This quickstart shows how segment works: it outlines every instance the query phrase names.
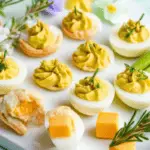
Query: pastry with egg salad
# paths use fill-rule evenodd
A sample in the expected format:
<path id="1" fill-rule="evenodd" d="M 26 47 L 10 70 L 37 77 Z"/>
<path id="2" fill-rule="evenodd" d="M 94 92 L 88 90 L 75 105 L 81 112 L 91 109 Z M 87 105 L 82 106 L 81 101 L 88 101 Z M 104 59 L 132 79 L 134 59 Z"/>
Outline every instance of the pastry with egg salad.
<path id="1" fill-rule="evenodd" d="M 128 22 L 120 26 L 116 26 L 112 31 L 109 38 L 110 43 L 115 52 L 122 56 L 127 57 L 137 57 L 141 55 L 145 52 L 150 48 L 150 35 L 149 28 L 145 25 L 142 24 L 141 21 L 144 16 L 144 14 L 143 14 L 138 21 L 129 20 Z"/>
<path id="2" fill-rule="evenodd" d="M 66 88 L 71 84 L 72 80 L 72 73 L 69 67 L 66 65 L 60 62 L 56 59 L 52 60 L 43 60 L 41 63 L 40 67 L 36 68 L 33 75 L 33 79 L 37 85 L 38 85 L 43 88 L 47 89 L 51 91 L 55 91 L 62 90 Z"/>
<path id="3" fill-rule="evenodd" d="M 52 110 L 47 113 L 45 122 L 45 126 L 48 131 L 50 137 L 53 143 L 56 147 L 59 150 L 78 150 L 78 146 L 83 135 L 85 128 L 84 130 L 84 125 L 82 120 L 81 119 L 70 107 L 66 106 L 61 106 Z"/>
<path id="4" fill-rule="evenodd" d="M 114 55 L 112 51 L 109 47 L 102 45 L 100 45 L 90 40 L 91 41 L 87 41 L 83 44 L 81 44 L 73 54 L 72 57 L 73 64 L 80 69 L 84 71 L 94 72 L 98 67 L 101 70 L 109 68 L 109 67 L 114 61 Z"/>
<path id="5" fill-rule="evenodd" d="M 2 95 L 6 94 L 13 89 L 14 89 L 20 85 L 25 79 L 27 74 L 27 70 L 25 64 L 21 61 L 16 58 L 11 56 L 7 56 L 7 51 L 4 51 L 4 53 L 0 53 L 0 95 Z"/>
<path id="6" fill-rule="evenodd" d="M 87 13 L 83 12 L 75 7 L 74 8 L 63 20 L 62 23 L 62 29 L 65 34 L 69 37 L 73 39 L 80 40 L 85 40 L 90 39 L 95 35 L 97 31 L 101 29 L 101 23 L 99 19 L 95 15 L 91 13 Z"/>
<path id="7" fill-rule="evenodd" d="M 105 80 L 103 80 L 97 77 L 96 75 L 98 71 L 98 69 L 97 69 L 92 77 L 85 77 L 85 78 L 80 80 L 79 83 L 75 84 L 75 87 L 72 88 L 70 92 L 70 96 L 69 98 L 70 102 L 75 109 L 84 114 L 89 116 L 94 115 L 102 111 L 104 110 L 102 109 L 108 108 L 111 104 L 114 98 L 115 92 L 115 91 L 112 84 Z"/>
<path id="8" fill-rule="evenodd" d="M 127 105 L 133 108 L 138 109 L 142 109 L 150 106 L 150 77 L 149 73 L 145 72 L 142 70 L 140 70 L 126 64 L 126 70 L 118 74 L 114 82 L 115 87 L 117 96 L 118 96 L 120 100 L 121 100 Z"/>
<path id="9" fill-rule="evenodd" d="M 44 110 L 41 102 L 41 98 L 38 93 L 32 92 L 34 91 L 30 91 L 23 89 L 17 89 L 10 92 L 6 95 L 0 100 L 0 120 L 1 120 L 8 126 L 16 132 L 17 134 L 21 135 L 25 135 L 27 131 L 27 127 L 28 123 L 31 123 L 37 125 L 42 125 L 44 124 L 45 116 Z"/>
<path id="10" fill-rule="evenodd" d="M 56 50 L 60 47 L 63 37 L 62 32 L 56 27 L 52 25 L 48 25 L 42 22 L 43 21 L 38 21 L 36 24 L 31 27 L 27 27 L 27 32 L 23 33 L 19 41 L 19 45 L 21 50 L 27 55 L 33 57 L 43 57 L 51 54 L 52 53 L 56 52 Z"/>

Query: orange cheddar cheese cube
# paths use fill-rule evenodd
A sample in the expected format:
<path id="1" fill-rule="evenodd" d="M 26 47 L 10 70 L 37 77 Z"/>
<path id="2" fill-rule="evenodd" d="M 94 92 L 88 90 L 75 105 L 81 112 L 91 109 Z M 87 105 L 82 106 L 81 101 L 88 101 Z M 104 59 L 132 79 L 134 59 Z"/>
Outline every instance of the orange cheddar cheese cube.
<path id="1" fill-rule="evenodd" d="M 109 150 L 136 150 L 136 143 L 134 142 L 129 142 L 125 143 L 112 147 L 109 148 Z"/>
<path id="2" fill-rule="evenodd" d="M 49 120 L 50 124 L 49 129 L 50 136 L 53 138 L 69 137 L 72 135 L 72 131 L 74 130 L 74 123 L 71 117 L 67 116 L 62 116 L 58 115 L 60 116 L 51 117 Z"/>
<path id="3" fill-rule="evenodd" d="M 118 130 L 119 129 L 118 125 L 119 119 L 119 115 L 116 113 L 106 112 L 103 112 L 99 113 L 99 114 L 96 125 L 96 137 L 99 138 L 108 139 L 112 139 Z"/>

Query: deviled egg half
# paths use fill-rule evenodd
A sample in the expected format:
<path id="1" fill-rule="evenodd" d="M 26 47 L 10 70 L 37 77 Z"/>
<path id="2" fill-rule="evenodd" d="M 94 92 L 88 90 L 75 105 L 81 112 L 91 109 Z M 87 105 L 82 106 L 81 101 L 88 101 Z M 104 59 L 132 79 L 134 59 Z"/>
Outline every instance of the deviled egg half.
<path id="1" fill-rule="evenodd" d="M 18 86 L 24 81 L 27 74 L 27 70 L 25 64 L 16 58 L 11 56 L 7 56 L 7 51 L 4 51 L 6 52 L 0 54 L 0 95 L 2 95 L 6 94 L 13 89 L 14 89 Z"/>
<path id="2" fill-rule="evenodd" d="M 52 25 L 48 25 L 42 22 L 43 21 L 38 21 L 37 23 L 32 26 L 27 28 L 26 32 L 22 33 L 21 37 L 19 41 L 19 45 L 21 50 L 27 55 L 31 57 L 43 57 L 51 54 L 52 53 L 56 52 L 56 51 L 60 46 L 62 42 L 63 38 L 63 36 L 61 30 L 56 27 Z"/>
<path id="3" fill-rule="evenodd" d="M 141 70 L 136 69 L 133 67 L 126 64 L 126 70 L 118 74 L 114 82 L 115 90 L 116 88 L 116 93 L 120 100 L 121 100 L 127 105 L 133 108 L 138 109 L 142 109 L 150 106 L 150 74 Z"/>
<path id="4" fill-rule="evenodd" d="M 83 122 L 79 116 L 69 107 L 65 106 L 61 106 L 57 108 L 48 112 L 46 116 L 45 126 L 49 133 L 49 135 L 53 143 L 56 147 L 59 150 L 77 150 L 78 148 L 79 143 L 83 135 L 84 131 L 84 126 Z"/>
<path id="5" fill-rule="evenodd" d="M 128 22 L 123 24 L 124 25 L 114 27 L 111 34 L 110 35 L 109 40 L 111 45 L 115 52 L 122 56 L 127 57 L 137 57 L 141 55 L 150 48 L 150 35 L 149 28 L 141 23 L 141 21 L 144 16 L 144 14 L 143 14 L 138 21 L 129 20 Z"/>
<path id="6" fill-rule="evenodd" d="M 90 41 L 86 41 L 83 45 L 82 43 L 73 54 L 72 57 L 72 61 L 75 66 L 84 71 L 94 72 L 98 67 L 101 71 L 105 69 L 109 69 L 110 65 L 114 63 L 114 55 L 111 49 L 108 47 L 104 45 L 100 45 L 93 41 L 89 40 Z"/>
<path id="7" fill-rule="evenodd" d="M 80 80 L 79 83 L 76 84 L 75 87 L 72 88 L 70 92 L 70 96 L 69 98 L 70 102 L 75 109 L 80 112 L 86 115 L 94 115 L 102 111 L 104 110 L 102 109 L 108 108 L 111 104 L 114 98 L 115 92 L 115 91 L 112 84 L 105 80 L 99 79 L 96 75 L 98 71 L 98 69 L 97 69 L 92 77 L 85 77 L 85 78 Z"/>
<path id="8" fill-rule="evenodd" d="M 69 37 L 73 39 L 80 40 L 84 40 L 91 39 L 97 32 L 101 30 L 102 26 L 100 21 L 98 17 L 91 13 L 87 13 L 80 10 L 75 7 L 74 8 L 63 20 L 62 23 L 62 29 L 65 34 Z"/>

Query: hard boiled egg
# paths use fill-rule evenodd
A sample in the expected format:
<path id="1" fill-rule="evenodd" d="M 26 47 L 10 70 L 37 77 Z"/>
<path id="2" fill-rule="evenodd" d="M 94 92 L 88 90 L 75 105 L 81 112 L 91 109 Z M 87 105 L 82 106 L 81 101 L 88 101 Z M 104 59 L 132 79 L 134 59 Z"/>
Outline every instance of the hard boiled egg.
<path id="1" fill-rule="evenodd" d="M 91 116 L 96 114 L 102 111 L 106 108 L 108 108 L 111 104 L 114 98 L 115 92 L 113 85 L 108 81 L 104 80 L 103 81 L 108 88 L 108 89 L 107 93 L 108 92 L 107 96 L 103 99 L 98 101 L 93 101 L 85 100 L 80 98 L 75 94 L 75 90 L 74 86 L 71 88 L 69 100 L 70 100 L 70 102 L 75 109 L 80 112 L 86 115 L 87 115 Z"/>
<path id="2" fill-rule="evenodd" d="M 23 62 L 16 58 L 11 56 L 7 56 L 6 59 L 9 58 L 10 58 L 18 65 L 18 69 L 19 69 L 18 75 L 13 78 L 5 80 L 0 80 L 0 95 L 2 95 L 6 94 L 10 91 L 16 88 L 17 87 L 21 84 L 22 84 L 25 79 L 27 75 L 27 70 L 26 66 Z"/>
<path id="3" fill-rule="evenodd" d="M 50 137 L 53 143 L 56 147 L 59 150 L 77 150 L 78 148 L 78 146 L 84 132 L 84 125 L 81 119 L 70 107 L 65 106 L 61 106 L 49 112 L 48 111 L 46 119 L 45 126 L 49 132 Z"/>
<path id="4" fill-rule="evenodd" d="M 150 35 L 149 38 L 147 40 L 139 43 L 130 43 L 123 40 L 118 36 L 118 32 L 121 26 L 121 25 L 114 27 L 109 37 L 109 41 L 111 45 L 115 52 L 122 56 L 127 57 L 137 57 L 141 55 L 145 52 L 150 48 Z"/>

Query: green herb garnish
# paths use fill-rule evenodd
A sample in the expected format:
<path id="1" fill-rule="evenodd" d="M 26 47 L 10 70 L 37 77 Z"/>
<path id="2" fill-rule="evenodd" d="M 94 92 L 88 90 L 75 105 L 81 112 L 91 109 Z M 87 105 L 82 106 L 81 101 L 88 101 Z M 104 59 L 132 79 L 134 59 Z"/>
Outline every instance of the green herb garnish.
<path id="1" fill-rule="evenodd" d="M 10 6 L 21 2 L 25 0 L 0 0 L 0 15 L 4 17 L 5 17 L 4 8 Z"/>
<path id="2" fill-rule="evenodd" d="M 129 70 L 132 74 L 135 70 L 136 71 L 140 74 L 137 74 L 137 76 L 139 80 L 143 80 L 148 79 L 148 77 L 143 70 L 139 70 L 127 64 L 125 64 L 126 68 L 129 69 Z"/>
<path id="3" fill-rule="evenodd" d="M 136 29 L 138 27 L 136 27 L 139 22 L 140 24 L 140 22 L 143 18 L 145 14 L 143 13 L 140 17 L 139 19 L 136 23 L 136 24 L 135 28 L 131 29 L 129 29 L 129 33 L 126 34 L 125 38 L 129 38 Z M 140 28 L 144 27 L 142 26 L 141 24 Z"/>
<path id="4" fill-rule="evenodd" d="M 74 11 L 77 16 L 77 9 L 75 5 L 74 7 Z"/>
<path id="5" fill-rule="evenodd" d="M 136 117 L 137 112 L 136 110 L 128 123 L 124 123 L 124 127 L 119 130 L 114 137 L 110 145 L 110 147 L 111 147 L 127 142 L 143 142 L 143 140 L 150 140 L 143 134 L 146 132 L 150 132 L 150 111 L 144 111 L 142 115 L 140 117 L 138 121 L 135 121 L 135 117 Z"/>
<path id="6" fill-rule="evenodd" d="M 37 17 L 39 13 L 40 12 L 44 10 L 44 9 L 48 7 L 52 4 L 54 3 L 52 2 L 48 2 L 48 0 L 32 0 L 32 4 L 31 6 L 27 6 L 26 12 L 24 16 L 25 17 L 19 18 L 14 18 L 13 16 L 11 20 L 10 33 L 7 38 L 0 42 L 0 45 L 2 45 L 6 42 L 8 41 L 12 41 L 13 44 L 11 45 L 15 45 L 18 41 L 20 37 L 21 32 L 26 28 L 26 21 L 29 19 L 33 19 Z"/>
<path id="7" fill-rule="evenodd" d="M 0 63 L 0 72 L 6 69 L 7 67 L 5 63 L 4 62 L 7 54 L 7 50 L 5 50 L 4 53 L 4 55 Z"/>

